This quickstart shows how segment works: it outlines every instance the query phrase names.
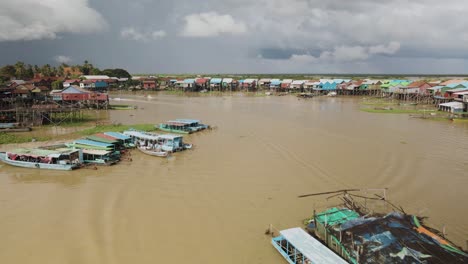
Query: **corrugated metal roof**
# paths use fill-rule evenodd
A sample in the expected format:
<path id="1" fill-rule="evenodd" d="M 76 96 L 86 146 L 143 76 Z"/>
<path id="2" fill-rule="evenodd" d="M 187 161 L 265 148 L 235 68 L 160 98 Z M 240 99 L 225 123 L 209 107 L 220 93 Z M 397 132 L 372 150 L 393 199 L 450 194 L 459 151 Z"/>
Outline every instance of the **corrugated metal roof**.
<path id="1" fill-rule="evenodd" d="M 296 80 L 292 82 L 292 85 L 301 85 L 305 83 L 305 81 L 303 80 Z"/>
<path id="2" fill-rule="evenodd" d="M 270 85 L 280 85 L 281 84 L 281 80 L 279 79 L 271 79 Z"/>
<path id="3" fill-rule="evenodd" d="M 337 255 L 331 250 L 325 246 L 319 241 L 308 234 L 300 228 L 294 228 L 280 231 L 281 235 L 307 258 L 313 263 L 328 264 L 346 264 L 347 262 Z"/>
<path id="4" fill-rule="evenodd" d="M 111 144 L 106 144 L 108 143 L 99 142 L 85 139 L 82 139 L 74 141 L 74 143 L 84 145 L 95 146 L 102 147 L 111 148 L 114 146 Z"/>
<path id="5" fill-rule="evenodd" d="M 291 79 L 284 79 L 282 82 L 282 84 L 290 84 L 294 81 Z"/>
<path id="6" fill-rule="evenodd" d="M 211 84 L 218 84 L 222 82 L 222 79 L 220 78 L 212 78 L 210 81 Z"/>
<path id="7" fill-rule="evenodd" d="M 189 84 L 191 84 L 195 82 L 195 79 L 186 79 L 182 82 Z"/>
<path id="8" fill-rule="evenodd" d="M 121 133 L 115 132 L 105 132 L 104 134 L 108 135 L 115 138 L 123 140 L 127 140 L 131 138 Z"/>
<path id="9" fill-rule="evenodd" d="M 223 83 L 228 83 L 228 84 L 233 82 L 233 79 L 231 78 L 223 78 L 223 82 L 222 80 Z"/>

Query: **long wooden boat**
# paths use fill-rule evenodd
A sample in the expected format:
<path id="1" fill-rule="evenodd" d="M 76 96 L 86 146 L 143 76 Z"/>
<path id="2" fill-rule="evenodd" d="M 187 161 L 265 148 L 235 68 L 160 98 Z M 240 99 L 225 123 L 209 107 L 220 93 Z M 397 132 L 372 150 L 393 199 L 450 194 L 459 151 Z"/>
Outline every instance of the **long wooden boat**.
<path id="1" fill-rule="evenodd" d="M 138 150 L 145 154 L 153 156 L 162 157 L 167 157 L 169 153 L 165 151 L 150 149 L 145 148 L 147 147 L 138 147 Z"/>
<path id="2" fill-rule="evenodd" d="M 0 160 L 10 165 L 19 167 L 39 169 L 62 170 L 73 170 L 81 167 L 83 162 L 81 150 L 74 150 L 58 151 L 42 149 L 28 149 L 24 148 L 6 152 L 0 152 Z"/>

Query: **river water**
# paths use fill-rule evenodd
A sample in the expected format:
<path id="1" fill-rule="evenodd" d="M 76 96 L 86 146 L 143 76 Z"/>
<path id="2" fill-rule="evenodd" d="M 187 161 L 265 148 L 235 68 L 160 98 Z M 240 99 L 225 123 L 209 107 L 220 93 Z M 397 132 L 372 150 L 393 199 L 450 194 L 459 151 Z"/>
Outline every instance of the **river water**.
<path id="1" fill-rule="evenodd" d="M 153 95 L 151 99 L 140 96 L 128 96 L 129 101 L 118 102 L 138 105 L 138 110 L 110 112 L 111 121 L 119 123 L 155 123 L 176 118 L 197 118 L 218 128 L 185 137 L 185 141 L 195 144 L 193 150 L 177 153 L 169 159 L 152 157 L 133 152 L 133 161 L 94 170 L 83 169 L 71 172 L 37 171 L 1 165 L 0 174 L 0 263 L 100 263 L 286 263 L 274 249 L 264 233 L 270 223 L 279 229 L 301 226 L 302 220 L 312 215 L 314 208 L 323 209 L 333 201 L 318 197 L 298 199 L 297 195 L 347 188 L 389 188 L 388 195 L 391 201 L 404 207 L 407 212 L 427 216 L 430 224 L 437 228 L 445 227 L 449 238 L 465 248 L 468 237 L 468 125 L 412 119 L 405 115 L 367 113 L 359 111 L 359 98 L 317 98 L 302 100 L 288 96 L 280 97 L 214 96 L 192 97 L 169 95 Z"/>

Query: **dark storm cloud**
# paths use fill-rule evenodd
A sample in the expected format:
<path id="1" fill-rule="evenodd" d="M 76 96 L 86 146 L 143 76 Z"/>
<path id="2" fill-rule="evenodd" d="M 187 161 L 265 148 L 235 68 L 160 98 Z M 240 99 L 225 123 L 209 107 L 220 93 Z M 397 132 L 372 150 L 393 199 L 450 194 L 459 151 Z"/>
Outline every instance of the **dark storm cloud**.
<path id="1" fill-rule="evenodd" d="M 205 0 L 196 2 L 187 0 L 136 0 L 132 1 L 116 0 L 69 0 L 66 5 L 58 5 L 51 0 L 1 0 L 0 5 L 0 62 L 4 64 L 22 60 L 33 64 L 53 63 L 71 59 L 71 63 L 80 63 L 87 58 L 100 67 L 125 67 L 134 72 L 333 72 L 384 72 L 389 71 L 418 72 L 467 71 L 468 34 L 466 30 L 468 6 L 464 0 L 439 1 L 435 0 L 358 0 L 354 1 L 340 0 L 323 1 L 319 0 Z"/>

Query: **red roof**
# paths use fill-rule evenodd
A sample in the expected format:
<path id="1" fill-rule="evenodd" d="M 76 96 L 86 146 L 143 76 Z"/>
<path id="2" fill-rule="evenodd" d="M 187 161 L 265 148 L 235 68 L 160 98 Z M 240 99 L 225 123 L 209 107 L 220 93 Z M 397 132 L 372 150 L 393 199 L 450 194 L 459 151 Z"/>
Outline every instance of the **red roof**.
<path id="1" fill-rule="evenodd" d="M 410 88 L 418 88 L 426 84 L 426 82 L 424 81 L 417 81 L 413 82 L 406 87 Z"/>
<path id="2" fill-rule="evenodd" d="M 195 80 L 195 83 L 198 84 L 204 84 L 209 80 L 204 78 L 203 78 L 199 78 Z"/>

